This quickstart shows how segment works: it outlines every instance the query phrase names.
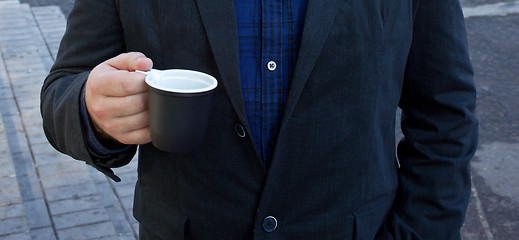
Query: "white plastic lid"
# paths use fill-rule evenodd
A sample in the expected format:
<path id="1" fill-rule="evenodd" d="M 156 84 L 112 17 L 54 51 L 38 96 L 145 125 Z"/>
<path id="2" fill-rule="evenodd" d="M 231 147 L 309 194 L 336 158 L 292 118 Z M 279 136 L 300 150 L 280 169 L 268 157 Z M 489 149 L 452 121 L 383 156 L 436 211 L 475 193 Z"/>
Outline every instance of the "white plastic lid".
<path id="1" fill-rule="evenodd" d="M 192 70 L 177 69 L 161 70 L 152 69 L 147 72 L 140 72 L 146 74 L 145 82 L 150 86 L 157 89 L 170 92 L 185 93 L 197 93 L 206 92 L 212 90 L 217 87 L 217 80 L 212 76 L 205 73 L 200 72 Z"/>

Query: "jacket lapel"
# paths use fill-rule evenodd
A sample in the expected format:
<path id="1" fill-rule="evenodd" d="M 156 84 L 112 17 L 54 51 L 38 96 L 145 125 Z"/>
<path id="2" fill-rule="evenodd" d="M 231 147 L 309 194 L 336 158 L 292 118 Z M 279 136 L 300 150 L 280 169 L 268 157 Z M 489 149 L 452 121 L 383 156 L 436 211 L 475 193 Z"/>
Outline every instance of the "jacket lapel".
<path id="1" fill-rule="evenodd" d="M 281 126 L 281 131 L 287 122 L 293 111 L 298 101 L 307 80 L 315 64 L 330 31 L 338 9 L 337 0 L 331 0 L 327 1 L 321 0 L 309 0 L 308 3 L 303 32 L 296 65 L 293 76 L 287 103 L 284 114 Z"/>
<path id="2" fill-rule="evenodd" d="M 236 16 L 234 5 L 234 0 L 223 0 L 219 1 L 209 0 L 196 0 L 204 26 L 205 27 L 221 78 L 219 80 L 224 86 L 228 94 L 234 108 L 241 122 L 250 131 L 242 95 L 241 88 L 239 64 L 239 49 Z M 327 1 L 319 0 L 309 0 L 303 33 L 297 62 L 283 119 L 281 125 L 281 131 L 288 120 L 301 94 L 306 82 L 326 40 L 334 19 L 337 13 L 337 0 L 331 0 Z"/>
<path id="3" fill-rule="evenodd" d="M 232 104 L 242 124 L 248 129 L 249 128 L 241 90 L 241 84 L 239 66 L 239 51 L 237 27 L 236 16 L 234 6 L 234 0 L 223 0 L 219 1 L 211 0 L 196 0 L 204 26 L 214 55 L 221 79 L 217 79 L 224 85 Z"/>

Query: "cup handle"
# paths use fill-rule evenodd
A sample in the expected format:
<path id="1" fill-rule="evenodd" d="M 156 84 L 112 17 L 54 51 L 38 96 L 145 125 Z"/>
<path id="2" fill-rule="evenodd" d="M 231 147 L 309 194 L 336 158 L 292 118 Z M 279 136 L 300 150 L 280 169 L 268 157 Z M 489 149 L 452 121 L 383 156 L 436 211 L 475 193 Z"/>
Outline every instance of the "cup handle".
<path id="1" fill-rule="evenodd" d="M 135 72 L 141 73 L 146 75 L 147 76 L 150 72 L 147 71 L 135 70 Z"/>

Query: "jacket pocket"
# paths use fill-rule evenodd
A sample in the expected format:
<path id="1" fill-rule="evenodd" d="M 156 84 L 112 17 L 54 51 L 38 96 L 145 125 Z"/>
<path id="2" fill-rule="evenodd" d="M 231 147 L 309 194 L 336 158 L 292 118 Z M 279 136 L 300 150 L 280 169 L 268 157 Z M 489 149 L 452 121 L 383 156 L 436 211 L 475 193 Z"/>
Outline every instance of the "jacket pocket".
<path id="1" fill-rule="evenodd" d="M 407 224 L 399 217 L 396 213 L 392 212 L 385 225 L 382 229 L 380 229 L 375 238 L 377 240 L 421 240 L 422 238 Z"/>
<path id="2" fill-rule="evenodd" d="M 140 187 L 139 182 L 135 193 L 133 213 L 138 222 L 141 224 L 153 234 L 162 239 L 185 239 L 185 230 L 188 223 L 188 219 L 178 207 L 174 204 L 169 204 L 164 202 L 149 192 Z"/>
<path id="3" fill-rule="evenodd" d="M 390 209 L 393 202 L 391 197 L 385 197 L 378 200 L 372 204 L 368 205 L 358 212 L 354 214 L 355 228 L 355 240 L 370 240 L 374 239 L 377 233 L 384 225 L 387 220 Z"/>

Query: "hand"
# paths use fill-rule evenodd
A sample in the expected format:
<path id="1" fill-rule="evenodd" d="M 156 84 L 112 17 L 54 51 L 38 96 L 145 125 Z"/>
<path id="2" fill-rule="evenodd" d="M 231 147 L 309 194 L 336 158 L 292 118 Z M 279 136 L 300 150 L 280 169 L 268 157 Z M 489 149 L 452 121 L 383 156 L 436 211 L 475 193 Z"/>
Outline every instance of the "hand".
<path id="1" fill-rule="evenodd" d="M 92 70 L 87 80 L 85 87 L 85 103 L 92 122 L 97 132 L 96 134 L 101 141 L 105 141 L 114 139 L 124 144 L 142 144 L 149 143 L 151 139 L 149 127 L 148 102 L 148 95 L 145 81 L 145 74 L 134 72 L 136 70 L 148 71 L 152 68 L 153 62 L 142 53 L 132 52 L 119 55 L 100 64 Z"/>

